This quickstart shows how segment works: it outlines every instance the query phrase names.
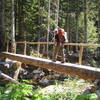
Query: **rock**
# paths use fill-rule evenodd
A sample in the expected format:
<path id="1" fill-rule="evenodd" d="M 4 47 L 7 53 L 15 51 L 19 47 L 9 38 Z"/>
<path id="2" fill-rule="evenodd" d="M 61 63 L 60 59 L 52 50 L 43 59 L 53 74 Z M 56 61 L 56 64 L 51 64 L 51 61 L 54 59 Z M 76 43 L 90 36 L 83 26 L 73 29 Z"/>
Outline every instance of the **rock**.
<path id="1" fill-rule="evenodd" d="M 97 89 L 100 89 L 100 79 L 98 79 L 94 81 L 94 83 Z"/>
<path id="2" fill-rule="evenodd" d="M 48 79 L 44 78 L 45 79 L 41 79 L 39 82 L 40 84 L 47 85 L 49 81 Z"/>
<path id="3" fill-rule="evenodd" d="M 38 69 L 34 70 L 33 71 L 34 74 L 38 74 L 42 73 L 42 71 L 39 67 Z"/>
<path id="4" fill-rule="evenodd" d="M 95 91 L 97 92 L 96 93 L 98 97 L 98 100 L 100 100 L 100 89 L 99 89 Z"/>

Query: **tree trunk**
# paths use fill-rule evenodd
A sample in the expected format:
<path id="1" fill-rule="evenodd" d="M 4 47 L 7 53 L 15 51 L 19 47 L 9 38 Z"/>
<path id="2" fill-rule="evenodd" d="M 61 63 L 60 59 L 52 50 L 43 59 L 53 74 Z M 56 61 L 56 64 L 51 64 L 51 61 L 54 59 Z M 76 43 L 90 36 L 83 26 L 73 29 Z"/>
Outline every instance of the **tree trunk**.
<path id="1" fill-rule="evenodd" d="M 82 42 L 87 43 L 87 0 L 84 0 L 84 41 Z M 87 53 L 88 55 L 87 48 L 84 49 L 85 59 L 87 59 Z"/>
<path id="2" fill-rule="evenodd" d="M 4 23 L 4 0 L 0 0 L 0 52 L 3 51 L 4 51 L 5 47 L 5 33 L 4 28 L 5 30 L 4 26 L 5 28 Z"/>
<path id="3" fill-rule="evenodd" d="M 84 0 L 84 43 L 87 43 L 87 0 Z"/>
<path id="4" fill-rule="evenodd" d="M 76 43 L 79 43 L 79 33 L 78 28 L 79 24 L 78 26 L 79 18 L 79 13 L 76 12 L 76 17 L 75 15 L 76 19 L 76 38 L 75 39 Z M 76 51 L 78 51 L 78 47 L 76 45 Z"/>
<path id="5" fill-rule="evenodd" d="M 12 36 L 11 34 L 12 38 L 11 36 L 12 43 L 11 41 L 12 45 L 11 48 L 12 46 L 11 51 L 11 52 L 15 53 L 15 48 L 16 50 L 15 43 L 15 8 L 14 10 L 15 6 L 14 3 L 15 5 L 15 0 L 12 0 Z"/>
<path id="6" fill-rule="evenodd" d="M 20 40 L 24 39 L 23 24 L 24 24 L 23 21 L 24 16 L 23 15 L 23 0 L 18 0 L 18 34 L 20 38 L 19 37 Z"/>
<path id="7" fill-rule="evenodd" d="M 48 22 L 47 35 L 47 42 L 49 42 L 49 38 L 50 26 L 50 8 L 51 0 L 49 0 L 48 3 Z M 48 55 L 48 50 L 49 46 L 48 48 L 49 45 L 47 43 L 47 51 L 46 51 Z"/>
<path id="8" fill-rule="evenodd" d="M 65 21 L 65 25 L 64 28 L 67 33 L 67 37 L 66 35 L 67 39 L 69 39 L 68 36 L 68 28 L 69 30 L 68 21 L 68 16 L 69 18 L 68 13 L 66 13 Z M 66 49 L 68 53 L 69 51 L 69 47 L 67 45 Z M 69 42 L 69 41 L 68 40 L 68 42 Z"/>
<path id="9" fill-rule="evenodd" d="M 98 1 L 98 42 L 100 45 L 100 1 Z M 100 57 L 100 48 L 98 48 L 97 51 L 97 57 Z"/>
<path id="10" fill-rule="evenodd" d="M 23 3 L 26 1 L 22 0 L 18 0 L 17 4 L 18 2 L 18 9 L 17 7 L 18 11 L 18 34 L 17 39 L 18 37 L 17 41 L 25 41 L 26 40 L 26 36 L 24 28 L 24 18 L 23 7 Z M 22 44 L 21 46 L 21 43 L 18 47 L 19 51 L 19 53 L 24 54 L 24 45 Z"/>
<path id="11" fill-rule="evenodd" d="M 59 16 L 59 2 L 61 1 L 58 0 L 54 2 L 56 3 L 56 9 L 55 22 L 56 26 L 58 26 Z"/>
<path id="12" fill-rule="evenodd" d="M 79 24 L 78 26 L 79 20 L 79 0 L 77 0 L 77 7 L 75 19 L 76 19 L 76 40 L 75 40 L 77 44 L 79 41 L 79 35 L 78 28 Z M 78 47 L 76 45 L 76 51 L 78 51 Z"/>
<path id="13" fill-rule="evenodd" d="M 69 43 L 72 43 L 72 39 L 71 28 L 71 13 L 69 13 Z M 69 48 L 69 51 L 73 50 L 72 49 L 71 45 Z"/>

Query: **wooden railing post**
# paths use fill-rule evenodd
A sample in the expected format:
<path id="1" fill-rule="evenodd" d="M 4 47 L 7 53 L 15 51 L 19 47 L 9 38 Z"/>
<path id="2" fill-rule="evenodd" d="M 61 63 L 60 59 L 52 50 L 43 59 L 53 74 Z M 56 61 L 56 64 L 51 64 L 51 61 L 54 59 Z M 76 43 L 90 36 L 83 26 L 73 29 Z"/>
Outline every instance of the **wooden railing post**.
<path id="1" fill-rule="evenodd" d="M 17 50 L 17 43 L 15 41 L 15 51 L 14 51 L 16 54 Z"/>
<path id="2" fill-rule="evenodd" d="M 79 64 L 81 65 L 82 64 L 82 60 L 83 52 L 83 46 L 80 46 L 79 58 Z"/>
<path id="3" fill-rule="evenodd" d="M 37 51 L 39 57 L 40 49 L 40 43 L 38 43 L 37 46 Z"/>
<path id="4" fill-rule="evenodd" d="M 9 48 L 9 42 L 7 40 L 6 52 L 8 52 Z"/>
<path id="5" fill-rule="evenodd" d="M 16 53 L 16 45 L 17 45 L 15 41 L 15 44 L 14 53 Z"/>
<path id="6" fill-rule="evenodd" d="M 16 42 L 14 41 L 13 40 L 11 45 L 12 45 L 11 51 L 12 53 L 16 53 Z"/>
<path id="7" fill-rule="evenodd" d="M 24 55 L 26 55 L 27 43 L 25 40 L 24 45 Z"/>

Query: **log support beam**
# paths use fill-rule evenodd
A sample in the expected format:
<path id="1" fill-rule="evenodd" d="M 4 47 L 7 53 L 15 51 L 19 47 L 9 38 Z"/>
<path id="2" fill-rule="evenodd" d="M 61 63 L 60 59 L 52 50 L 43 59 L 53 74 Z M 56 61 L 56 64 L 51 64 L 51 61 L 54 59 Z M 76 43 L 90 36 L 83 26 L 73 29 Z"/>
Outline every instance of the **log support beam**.
<path id="1" fill-rule="evenodd" d="M 0 56 L 0 58 L 5 57 L 10 59 L 19 61 L 23 63 L 32 65 L 37 66 L 43 68 L 50 69 L 57 72 L 61 72 L 67 74 L 80 77 L 84 79 L 91 80 L 93 80 L 100 79 L 100 68 L 96 68 L 88 66 L 81 65 L 77 64 L 65 63 L 63 64 L 57 61 L 58 62 L 54 62 L 50 60 L 41 58 L 27 56 L 25 55 L 16 54 L 4 52 L 5 53 L 1 53 Z"/>

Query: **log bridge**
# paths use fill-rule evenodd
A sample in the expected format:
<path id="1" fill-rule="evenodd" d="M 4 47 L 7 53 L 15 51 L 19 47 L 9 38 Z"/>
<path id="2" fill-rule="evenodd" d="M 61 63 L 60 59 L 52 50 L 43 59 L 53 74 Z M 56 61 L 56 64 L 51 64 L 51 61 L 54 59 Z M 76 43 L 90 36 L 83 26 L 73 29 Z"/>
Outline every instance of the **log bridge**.
<path id="1" fill-rule="evenodd" d="M 32 65 L 43 68 L 48 69 L 50 69 L 57 72 L 61 72 L 62 73 L 71 75 L 80 77 L 81 78 L 88 80 L 93 80 L 100 79 L 100 68 L 97 68 L 89 66 L 82 65 L 76 64 L 66 63 L 62 63 L 58 61 L 57 62 L 53 62 L 52 60 L 40 58 L 31 56 L 24 55 L 11 53 L 7 52 L 2 52 L 4 53 L 0 53 L 0 57 L 1 59 L 4 58 L 8 58 L 10 59 L 19 61 L 26 64 Z"/>

